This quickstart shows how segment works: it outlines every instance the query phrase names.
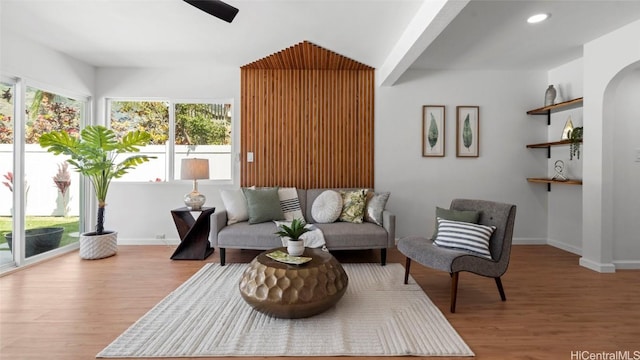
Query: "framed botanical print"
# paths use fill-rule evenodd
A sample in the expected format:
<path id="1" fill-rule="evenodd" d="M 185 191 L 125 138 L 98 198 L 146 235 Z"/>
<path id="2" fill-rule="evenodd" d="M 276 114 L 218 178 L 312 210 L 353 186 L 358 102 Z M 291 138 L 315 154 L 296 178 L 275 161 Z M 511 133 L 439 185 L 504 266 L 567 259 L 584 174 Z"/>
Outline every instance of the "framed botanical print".
<path id="1" fill-rule="evenodd" d="M 422 157 L 443 157 L 445 154 L 445 106 L 439 105 L 424 105 L 422 113 Z"/>
<path id="2" fill-rule="evenodd" d="M 456 157 L 479 157 L 479 106 L 457 106 L 456 139 Z"/>

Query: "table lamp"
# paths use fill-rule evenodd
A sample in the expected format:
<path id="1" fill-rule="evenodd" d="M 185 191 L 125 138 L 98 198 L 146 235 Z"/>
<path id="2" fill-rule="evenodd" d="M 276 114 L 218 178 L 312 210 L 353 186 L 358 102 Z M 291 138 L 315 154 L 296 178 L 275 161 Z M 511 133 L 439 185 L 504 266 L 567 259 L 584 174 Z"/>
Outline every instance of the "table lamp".
<path id="1" fill-rule="evenodd" d="M 185 205 L 191 210 L 201 210 L 207 198 L 202 194 L 198 192 L 197 181 L 199 179 L 209 179 L 209 163 L 208 159 L 187 158 L 181 160 L 181 180 L 193 180 L 194 182 L 193 190 L 184 196 Z"/>

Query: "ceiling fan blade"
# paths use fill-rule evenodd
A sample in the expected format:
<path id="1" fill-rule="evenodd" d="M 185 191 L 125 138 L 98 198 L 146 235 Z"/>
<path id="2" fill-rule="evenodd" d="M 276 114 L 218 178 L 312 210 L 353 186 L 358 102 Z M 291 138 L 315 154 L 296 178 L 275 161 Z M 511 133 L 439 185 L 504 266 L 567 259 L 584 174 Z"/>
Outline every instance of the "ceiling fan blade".
<path id="1" fill-rule="evenodd" d="M 227 22 L 231 23 L 239 11 L 238 9 L 219 0 L 182 0 L 193 6 L 209 14 L 219 18 Z"/>

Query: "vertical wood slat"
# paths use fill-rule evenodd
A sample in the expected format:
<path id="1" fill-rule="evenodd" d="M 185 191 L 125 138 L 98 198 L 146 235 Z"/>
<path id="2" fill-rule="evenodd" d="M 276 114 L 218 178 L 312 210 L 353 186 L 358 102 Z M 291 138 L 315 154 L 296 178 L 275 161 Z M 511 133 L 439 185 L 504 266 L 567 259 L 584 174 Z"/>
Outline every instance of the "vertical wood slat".
<path id="1" fill-rule="evenodd" d="M 293 186 L 301 188 L 334 187 L 373 187 L 374 91 L 374 69 L 312 44 L 304 42 L 241 68 L 241 186 Z M 254 162 L 249 164 L 246 160 L 247 152 L 254 152 Z"/>

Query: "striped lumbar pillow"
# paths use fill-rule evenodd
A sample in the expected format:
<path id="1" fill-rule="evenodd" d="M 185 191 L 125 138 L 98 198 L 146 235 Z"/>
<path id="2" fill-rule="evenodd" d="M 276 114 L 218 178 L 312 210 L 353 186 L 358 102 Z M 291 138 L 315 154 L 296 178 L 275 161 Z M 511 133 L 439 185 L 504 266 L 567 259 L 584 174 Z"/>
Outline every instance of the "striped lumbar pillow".
<path id="1" fill-rule="evenodd" d="M 438 231 L 437 236 L 434 242 L 438 246 L 471 252 L 475 254 L 486 258 L 491 259 L 491 254 L 489 250 L 489 240 L 496 227 L 442 219 L 437 217 L 438 227 Z"/>

